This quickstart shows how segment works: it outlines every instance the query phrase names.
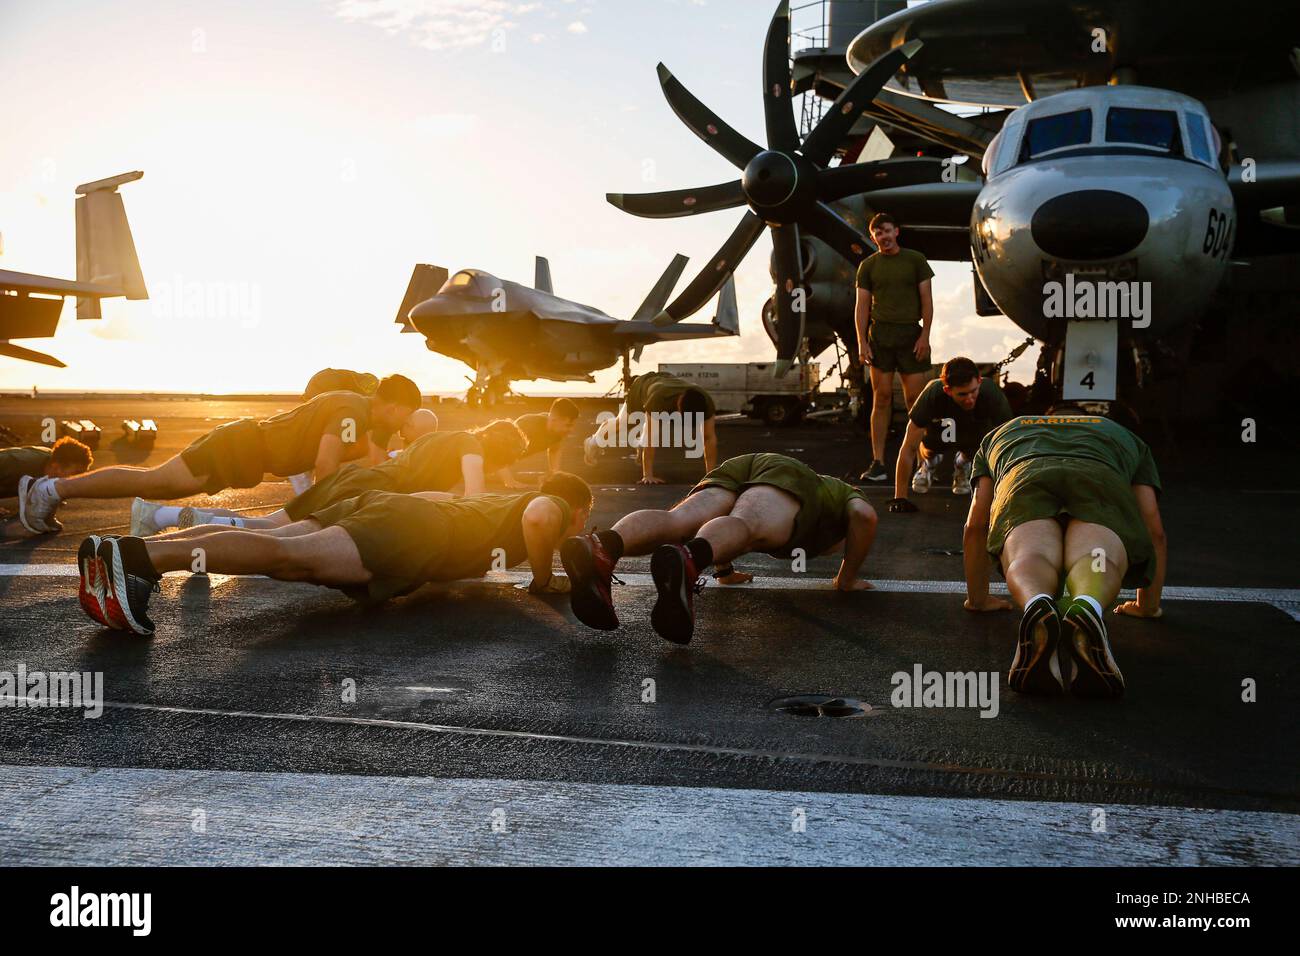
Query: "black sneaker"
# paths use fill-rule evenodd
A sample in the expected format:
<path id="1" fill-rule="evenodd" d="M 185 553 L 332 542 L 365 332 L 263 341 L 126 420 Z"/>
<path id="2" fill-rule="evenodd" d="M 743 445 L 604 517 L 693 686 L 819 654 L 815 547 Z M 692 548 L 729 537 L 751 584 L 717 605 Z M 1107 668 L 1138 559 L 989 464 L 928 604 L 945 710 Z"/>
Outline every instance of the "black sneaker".
<path id="1" fill-rule="evenodd" d="M 591 628 L 603 630 L 616 630 L 619 624 L 612 600 L 611 590 L 614 562 L 594 532 L 566 539 L 560 547 L 561 561 L 571 583 L 570 599 L 572 611 L 579 621 Z"/>
<path id="2" fill-rule="evenodd" d="M 886 481 L 889 477 L 887 471 L 883 462 L 873 460 L 868 469 L 860 474 L 859 478 L 861 481 L 878 482 Z"/>
<path id="3" fill-rule="evenodd" d="M 1061 624 L 1055 602 L 1048 596 L 1039 596 L 1026 606 L 1019 628 L 1017 647 L 1008 676 L 1008 686 L 1021 693 L 1056 696 L 1065 692 L 1065 686 L 1056 657 L 1061 630 Z"/>
<path id="4" fill-rule="evenodd" d="M 656 633 L 673 643 L 685 645 L 690 643 L 693 635 L 694 621 L 693 599 L 703 588 L 707 582 L 700 578 L 689 550 L 685 546 L 666 544 L 654 550 L 651 562 L 651 572 L 658 596 L 651 615 L 651 622 Z"/>
<path id="5" fill-rule="evenodd" d="M 156 628 L 147 615 L 148 605 L 151 594 L 160 590 L 159 578 L 153 568 L 141 539 L 133 537 L 103 539 L 96 551 L 105 574 L 106 607 L 111 624 L 141 635 L 152 635 Z"/>
<path id="6" fill-rule="evenodd" d="M 1065 611 L 1065 622 L 1067 630 L 1064 646 L 1070 658 L 1070 690 L 1076 695 L 1084 697 L 1116 698 L 1123 695 L 1125 688 L 1124 678 L 1112 655 L 1104 622 L 1088 602 L 1076 598 Z"/>

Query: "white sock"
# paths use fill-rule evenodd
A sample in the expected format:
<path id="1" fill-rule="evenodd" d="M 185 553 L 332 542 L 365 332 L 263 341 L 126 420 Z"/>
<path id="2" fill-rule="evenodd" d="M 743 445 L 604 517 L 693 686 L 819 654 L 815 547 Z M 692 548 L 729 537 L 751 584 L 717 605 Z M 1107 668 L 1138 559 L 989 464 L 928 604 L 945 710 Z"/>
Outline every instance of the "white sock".
<path id="1" fill-rule="evenodd" d="M 178 506 L 160 506 L 154 514 L 154 523 L 159 527 L 170 527 L 178 525 L 181 508 Z"/>
<path id="2" fill-rule="evenodd" d="M 1035 596 L 1028 601 L 1025 606 L 1028 607 L 1041 598 L 1045 598 L 1055 606 L 1055 602 L 1051 595 L 1046 593 L 1042 593 Z"/>
<path id="3" fill-rule="evenodd" d="M 202 521 L 196 522 L 201 524 L 242 528 L 246 526 L 245 520 L 242 518 L 229 516 L 207 515 Z"/>
<path id="4" fill-rule="evenodd" d="M 1104 615 L 1103 610 L 1099 602 L 1094 598 L 1088 595 L 1080 595 L 1075 598 L 1076 601 L 1082 601 L 1087 602 L 1090 607 L 1095 611 L 1099 620 L 1104 619 Z"/>

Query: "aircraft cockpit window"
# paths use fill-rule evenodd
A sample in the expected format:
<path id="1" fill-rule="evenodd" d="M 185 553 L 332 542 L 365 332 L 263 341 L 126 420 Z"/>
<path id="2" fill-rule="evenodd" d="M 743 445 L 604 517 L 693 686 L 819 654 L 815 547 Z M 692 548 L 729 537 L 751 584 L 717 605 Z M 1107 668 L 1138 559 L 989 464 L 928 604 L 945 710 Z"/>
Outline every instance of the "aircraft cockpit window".
<path id="1" fill-rule="evenodd" d="M 448 280 L 439 291 L 439 294 L 452 293 L 487 298 L 491 293 L 482 277 L 467 271 L 457 273 Z"/>
<path id="2" fill-rule="evenodd" d="M 1214 165 L 1215 161 L 1205 121 L 1201 115 L 1189 112 L 1185 114 L 1188 133 L 1188 144 L 1194 158 L 1208 165 Z"/>
<path id="3" fill-rule="evenodd" d="M 1092 110 L 1086 109 L 1029 120 L 1021 151 L 1020 161 L 1028 160 L 1059 149 L 1086 145 L 1091 141 L 1092 123 Z"/>
<path id="4" fill-rule="evenodd" d="M 1137 145 L 1176 155 L 1182 154 L 1177 114 L 1173 111 L 1122 107 L 1112 107 L 1107 111 L 1106 126 L 1106 142 Z"/>

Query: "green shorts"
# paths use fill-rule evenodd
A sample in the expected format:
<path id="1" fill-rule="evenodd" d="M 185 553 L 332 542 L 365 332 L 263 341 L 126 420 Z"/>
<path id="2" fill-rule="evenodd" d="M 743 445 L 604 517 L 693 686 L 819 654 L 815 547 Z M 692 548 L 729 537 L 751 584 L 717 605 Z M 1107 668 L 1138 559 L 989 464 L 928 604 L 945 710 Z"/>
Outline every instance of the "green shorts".
<path id="1" fill-rule="evenodd" d="M 869 330 L 868 340 L 872 355 L 871 366 L 883 372 L 909 374 L 928 372 L 931 367 L 930 356 L 918 360 L 913 350 L 922 330 L 921 325 L 909 326 L 893 323 L 878 325 L 873 323 Z"/>
<path id="2" fill-rule="evenodd" d="M 782 548 L 767 552 L 774 557 L 789 558 L 792 549 L 809 536 L 817 526 L 819 517 L 821 477 L 806 465 L 783 456 L 769 453 L 758 453 L 739 456 L 725 461 L 707 474 L 688 494 L 693 494 L 707 488 L 721 488 L 739 496 L 750 487 L 766 485 L 777 488 L 791 495 L 799 501 L 800 506 L 790 541 Z"/>
<path id="3" fill-rule="evenodd" d="M 197 439 L 181 452 L 181 458 L 194 476 L 205 480 L 203 491 L 212 494 L 228 489 L 252 488 L 261 483 L 266 470 L 266 448 L 258 422 L 251 419 L 242 419 L 221 425 Z"/>
<path id="4" fill-rule="evenodd" d="M 1000 570 L 1000 555 L 1011 530 L 1028 521 L 1053 518 L 1077 520 L 1101 525 L 1116 533 L 1126 552 L 1129 567 L 1122 583 L 1126 588 L 1138 588 L 1150 584 L 1156 569 L 1155 551 L 1130 485 L 1116 472 L 1098 462 L 1075 458 L 1041 457 L 1026 460 L 1013 466 L 996 486 L 991 511 L 987 550 Z"/>
<path id="5" fill-rule="evenodd" d="M 382 471 L 378 474 L 371 466 L 357 464 L 345 466 L 323 479 L 292 499 L 283 508 L 291 520 L 297 521 L 347 499 L 355 498 L 369 491 L 395 492 L 390 482 L 384 479 Z"/>
<path id="6" fill-rule="evenodd" d="M 340 526 L 349 536 L 357 548 L 363 565 L 373 576 L 365 586 L 342 588 L 349 596 L 361 601 L 378 603 L 409 592 L 432 580 L 453 580 L 462 575 L 454 574 L 450 522 L 436 502 L 414 496 L 380 491 L 369 491 L 357 497 L 343 500 L 309 515 L 324 527 Z"/>

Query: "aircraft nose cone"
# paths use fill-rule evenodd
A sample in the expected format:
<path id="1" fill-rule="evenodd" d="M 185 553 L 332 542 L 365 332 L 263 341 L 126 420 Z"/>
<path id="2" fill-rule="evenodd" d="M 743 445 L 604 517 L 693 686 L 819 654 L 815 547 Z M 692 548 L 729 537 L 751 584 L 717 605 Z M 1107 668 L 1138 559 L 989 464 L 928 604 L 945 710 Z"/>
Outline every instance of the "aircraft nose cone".
<path id="1" fill-rule="evenodd" d="M 1145 237 L 1149 226 L 1149 218 L 1145 206 L 1137 199 L 1127 194 L 1108 190 L 1080 190 L 1055 197 L 1043 203 L 1034 214 L 1031 221 L 1031 232 L 1036 245 L 1047 254 L 1069 260 L 1108 259 L 1122 255 L 1136 248 Z"/>

